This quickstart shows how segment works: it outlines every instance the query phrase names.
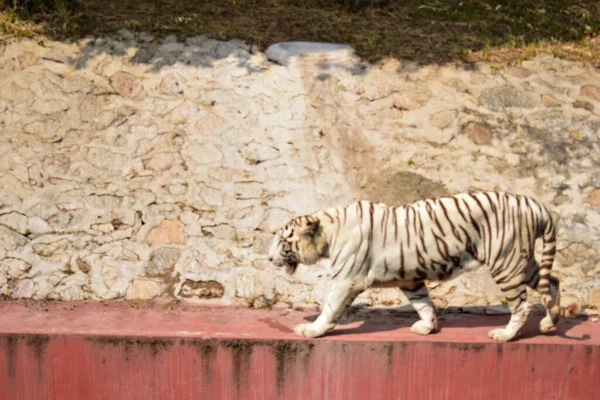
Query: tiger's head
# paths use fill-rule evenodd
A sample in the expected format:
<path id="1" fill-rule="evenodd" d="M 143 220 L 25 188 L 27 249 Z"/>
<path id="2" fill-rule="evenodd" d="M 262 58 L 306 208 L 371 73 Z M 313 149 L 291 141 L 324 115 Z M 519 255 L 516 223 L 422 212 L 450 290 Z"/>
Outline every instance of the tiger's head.
<path id="1" fill-rule="evenodd" d="M 293 219 L 284 226 L 275 232 L 275 236 L 269 251 L 268 259 L 279 268 L 285 266 L 287 274 L 294 274 L 299 263 L 307 265 L 315 264 L 319 258 L 326 255 L 327 244 L 322 232 L 320 221 L 317 217 L 311 216 L 301 216 Z"/>

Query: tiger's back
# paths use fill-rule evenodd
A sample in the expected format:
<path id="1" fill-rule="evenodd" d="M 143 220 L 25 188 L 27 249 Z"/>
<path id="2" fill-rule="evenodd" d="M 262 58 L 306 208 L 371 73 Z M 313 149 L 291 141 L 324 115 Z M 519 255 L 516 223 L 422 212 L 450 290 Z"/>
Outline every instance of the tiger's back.
<path id="1" fill-rule="evenodd" d="M 382 283 L 390 281 L 411 281 L 416 279 L 445 280 L 466 269 L 487 265 L 493 273 L 499 274 L 517 259 L 528 259 L 533 256 L 535 240 L 548 229 L 545 253 L 550 256 L 554 247 L 554 225 L 550 216 L 544 207 L 531 198 L 504 193 L 480 192 L 420 201 L 400 207 L 393 207 L 361 201 L 348 206 L 346 214 L 355 214 L 360 221 L 357 238 L 368 241 L 369 248 L 363 265 L 345 266 L 334 273 L 339 275 L 360 273 L 367 274 L 373 283 Z M 326 214 L 342 216 L 343 211 L 333 209 Z M 340 230 L 344 230 L 344 218 L 342 217 Z M 551 264 L 548 257 L 544 265 Z M 333 247 L 330 252 L 337 254 Z M 507 260 L 512 255 L 514 260 Z M 361 249 L 360 243 L 355 247 Z M 354 222 L 348 219 L 350 225 Z"/>

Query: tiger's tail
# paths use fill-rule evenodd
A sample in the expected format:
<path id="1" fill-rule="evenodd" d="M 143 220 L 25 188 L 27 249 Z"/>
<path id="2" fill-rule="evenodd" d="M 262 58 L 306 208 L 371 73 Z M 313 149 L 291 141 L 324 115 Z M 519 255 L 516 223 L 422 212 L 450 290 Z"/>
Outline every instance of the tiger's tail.
<path id="1" fill-rule="evenodd" d="M 542 215 L 544 220 L 543 233 L 543 252 L 539 268 L 539 280 L 537 289 L 542 296 L 542 302 L 547 310 L 547 317 L 542 320 L 541 325 L 542 331 L 546 331 L 555 325 L 561 317 L 573 318 L 579 315 L 580 308 L 577 303 L 573 303 L 567 307 L 560 307 L 560 293 L 559 282 L 556 278 L 551 276 L 551 271 L 554 261 L 556 250 L 556 232 L 554 223 L 552 218 L 545 208 L 542 206 Z"/>

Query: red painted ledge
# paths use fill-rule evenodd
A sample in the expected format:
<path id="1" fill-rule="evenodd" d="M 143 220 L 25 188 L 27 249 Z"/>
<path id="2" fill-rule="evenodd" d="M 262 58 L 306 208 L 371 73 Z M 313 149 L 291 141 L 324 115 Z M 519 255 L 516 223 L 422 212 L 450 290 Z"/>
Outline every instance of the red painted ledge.
<path id="1" fill-rule="evenodd" d="M 597 383 L 600 378 L 600 325 L 578 319 L 561 321 L 557 330 L 549 335 L 538 335 L 537 325 L 541 317 L 533 317 L 524 330 L 520 341 L 499 345 L 488 339 L 487 332 L 506 323 L 509 316 L 487 316 L 448 314 L 441 316 L 441 333 L 424 337 L 415 336 L 408 329 L 417 315 L 377 310 L 361 311 L 355 322 L 339 326 L 332 335 L 317 340 L 302 340 L 293 334 L 291 328 L 316 313 L 206 307 L 179 305 L 172 309 L 167 305 L 133 307 L 125 303 L 77 303 L 0 301 L 0 398 L 13 400 L 172 399 L 462 399 L 597 399 Z"/>

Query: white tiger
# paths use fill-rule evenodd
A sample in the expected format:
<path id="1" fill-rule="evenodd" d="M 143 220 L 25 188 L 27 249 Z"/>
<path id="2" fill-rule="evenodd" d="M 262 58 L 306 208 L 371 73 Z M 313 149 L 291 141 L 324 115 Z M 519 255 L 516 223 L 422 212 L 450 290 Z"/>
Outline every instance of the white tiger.
<path id="1" fill-rule="evenodd" d="M 343 208 L 333 208 L 320 211 L 313 215 L 296 217 L 276 232 L 269 253 L 269 260 L 279 267 L 285 266 L 288 273 L 293 274 L 298 264 L 313 265 L 322 257 L 331 260 L 332 285 L 320 315 L 313 323 L 297 325 L 294 330 L 299 336 L 319 337 L 331 330 L 356 297 L 367 288 L 397 286 L 406 294 L 420 317 L 410 328 L 415 334 L 426 335 L 438 329 L 437 319 L 424 280 L 436 281 L 450 279 L 463 270 L 485 265 L 502 291 L 511 311 L 511 319 L 506 327 L 490 331 L 489 335 L 494 341 L 505 342 L 515 338 L 531 313 L 532 305 L 527 299 L 526 285 L 541 292 L 541 299 L 547 311 L 540 323 L 540 331 L 546 332 L 553 328 L 561 315 L 568 311 L 559 307 L 559 281 L 550 275 L 556 248 L 554 222 L 545 207 L 529 197 L 499 192 L 473 192 L 435 199 L 429 199 L 398 207 L 391 207 L 366 201 L 360 201 Z M 534 259 L 534 240 L 543 237 L 543 252 L 539 266 Z"/>

